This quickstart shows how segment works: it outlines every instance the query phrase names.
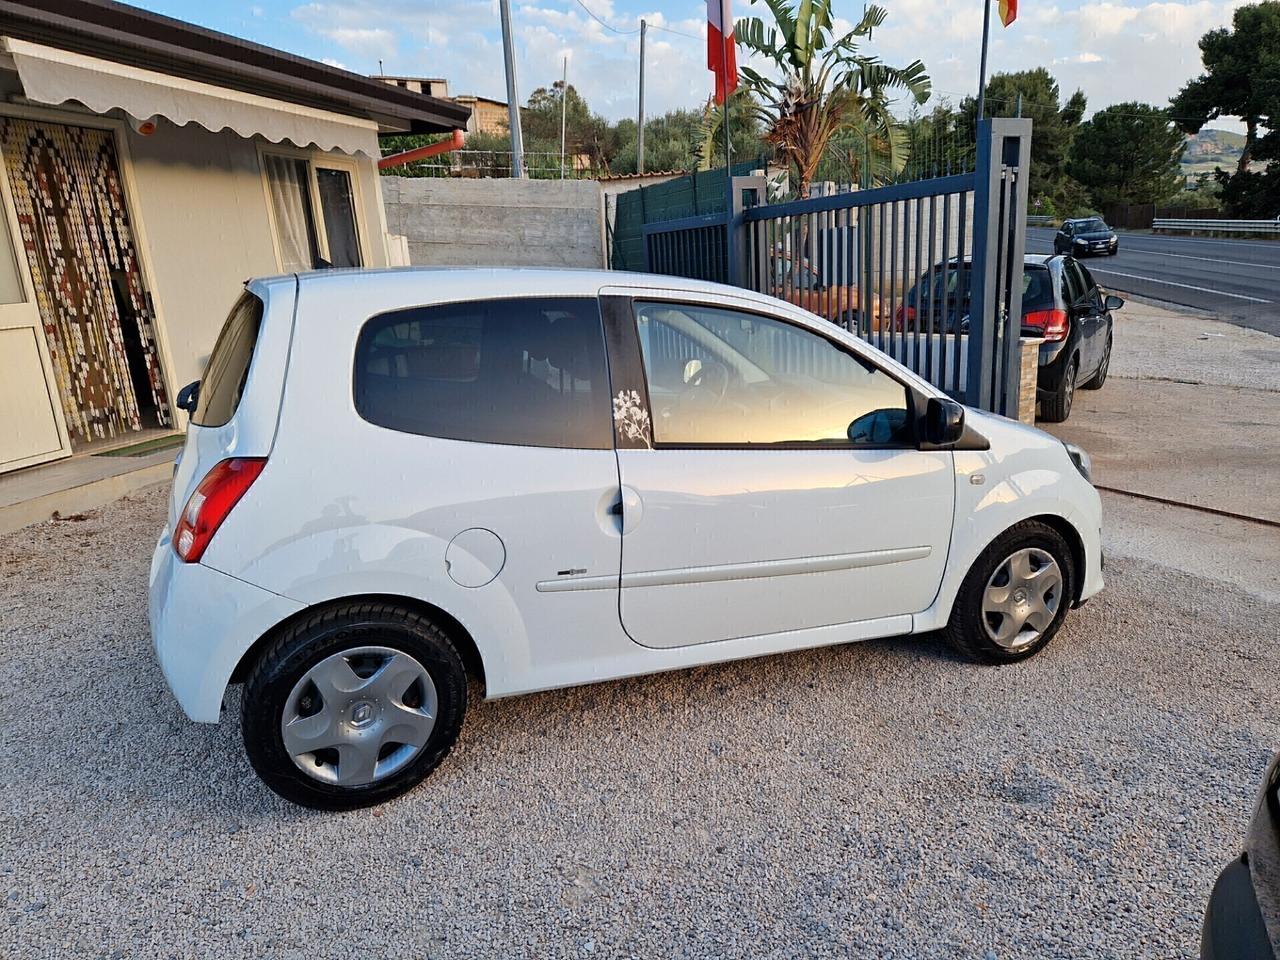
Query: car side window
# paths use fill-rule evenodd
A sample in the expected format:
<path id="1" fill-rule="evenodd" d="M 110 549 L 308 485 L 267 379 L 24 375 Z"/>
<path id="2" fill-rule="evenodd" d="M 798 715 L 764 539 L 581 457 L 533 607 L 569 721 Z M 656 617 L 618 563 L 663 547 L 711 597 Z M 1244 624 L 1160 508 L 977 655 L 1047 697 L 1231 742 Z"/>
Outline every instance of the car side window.
<path id="1" fill-rule="evenodd" d="M 529 446 L 604 449 L 612 448 L 611 406 L 599 307 L 595 298 L 533 298 L 479 301 L 405 309 L 372 317 L 358 336 L 354 365 L 354 399 L 358 413 L 371 423 L 409 433 L 450 439 Z"/>
<path id="2" fill-rule="evenodd" d="M 1075 306 L 1081 299 L 1085 291 L 1079 272 L 1078 264 L 1072 260 L 1066 260 L 1063 265 L 1064 293 L 1066 302 L 1069 307 Z"/>
<path id="3" fill-rule="evenodd" d="M 655 444 L 741 446 L 779 444 L 898 446 L 911 442 L 908 394 L 904 385 L 874 365 L 805 328 L 762 315 L 702 305 L 652 302 L 635 304 L 636 320 L 651 408 Z"/>
<path id="4" fill-rule="evenodd" d="M 1075 265 L 1079 271 L 1084 294 L 1092 305 L 1098 308 L 1102 307 L 1102 296 L 1099 288 L 1096 282 L 1088 270 L 1084 265 L 1077 262 Z"/>

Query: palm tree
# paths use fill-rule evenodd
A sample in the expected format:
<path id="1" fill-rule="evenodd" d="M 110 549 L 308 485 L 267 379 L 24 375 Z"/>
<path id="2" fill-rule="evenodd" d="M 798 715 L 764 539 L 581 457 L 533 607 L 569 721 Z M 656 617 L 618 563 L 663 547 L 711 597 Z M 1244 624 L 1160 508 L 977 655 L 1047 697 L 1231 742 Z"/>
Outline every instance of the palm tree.
<path id="1" fill-rule="evenodd" d="M 765 140 L 776 146 L 796 172 L 800 197 L 807 197 L 814 174 L 832 138 L 842 133 L 856 132 L 863 141 L 890 153 L 888 165 L 897 164 L 898 123 L 889 110 L 892 91 L 904 90 L 921 105 L 929 98 L 931 86 L 923 64 L 918 60 L 903 68 L 886 65 L 876 58 L 860 54 L 857 45 L 887 18 L 885 9 L 870 4 L 856 26 L 840 37 L 833 37 L 831 0 L 765 0 L 775 24 L 768 26 L 758 17 L 743 18 L 735 23 L 736 43 L 774 63 L 780 76 L 776 80 L 745 66 L 739 69 L 747 87 L 756 97 L 759 115 L 766 127 Z M 870 165 L 883 167 L 885 158 L 879 158 Z"/>

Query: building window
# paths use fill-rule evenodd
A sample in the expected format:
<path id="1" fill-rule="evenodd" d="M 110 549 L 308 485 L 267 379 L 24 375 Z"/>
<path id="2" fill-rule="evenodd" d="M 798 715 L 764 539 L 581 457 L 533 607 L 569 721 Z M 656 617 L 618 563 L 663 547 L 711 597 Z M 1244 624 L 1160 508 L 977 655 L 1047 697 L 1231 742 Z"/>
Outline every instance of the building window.
<path id="1" fill-rule="evenodd" d="M 350 174 L 346 170 L 322 167 L 315 170 L 323 220 L 328 242 L 328 262 L 335 267 L 362 266 L 356 222 L 355 204 Z"/>
<path id="2" fill-rule="evenodd" d="M 267 154 L 263 157 L 282 267 L 287 272 L 305 271 L 327 267 L 354 267 L 363 265 L 359 241 L 353 185 L 350 173 L 344 168 L 315 165 L 304 159 Z"/>

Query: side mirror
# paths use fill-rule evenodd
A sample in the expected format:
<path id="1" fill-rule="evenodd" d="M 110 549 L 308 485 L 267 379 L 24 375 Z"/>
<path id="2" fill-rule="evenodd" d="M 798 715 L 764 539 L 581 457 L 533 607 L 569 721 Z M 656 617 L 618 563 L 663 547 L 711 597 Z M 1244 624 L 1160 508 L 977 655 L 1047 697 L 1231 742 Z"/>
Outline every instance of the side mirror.
<path id="1" fill-rule="evenodd" d="M 962 405 L 950 399 L 931 397 L 928 401 L 926 410 L 924 436 L 926 442 L 935 446 L 945 446 L 959 441 L 964 434 L 965 424 L 964 409 Z"/>
<path id="2" fill-rule="evenodd" d="M 1108 311 L 1121 309 L 1125 303 L 1124 299 L 1115 295 L 1107 295 L 1104 302 L 1105 306 Z"/>
<path id="3" fill-rule="evenodd" d="M 189 415 L 194 413 L 198 404 L 200 385 L 200 380 L 189 383 L 179 391 L 176 401 L 176 406 L 189 414 Z"/>
<path id="4" fill-rule="evenodd" d="M 702 361 L 696 357 L 686 362 L 683 370 L 682 379 L 685 384 L 690 384 L 698 377 L 702 370 L 703 366 Z"/>

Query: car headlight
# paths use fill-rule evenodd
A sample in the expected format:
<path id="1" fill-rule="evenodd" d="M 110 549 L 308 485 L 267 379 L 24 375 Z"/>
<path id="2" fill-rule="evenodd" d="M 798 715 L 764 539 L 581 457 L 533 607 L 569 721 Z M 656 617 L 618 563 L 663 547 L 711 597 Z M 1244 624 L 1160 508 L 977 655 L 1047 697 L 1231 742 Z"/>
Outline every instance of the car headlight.
<path id="1" fill-rule="evenodd" d="M 1091 458 L 1084 449 L 1071 442 L 1064 442 L 1064 446 L 1071 459 L 1078 471 L 1086 481 L 1092 482 L 1092 462 Z"/>

